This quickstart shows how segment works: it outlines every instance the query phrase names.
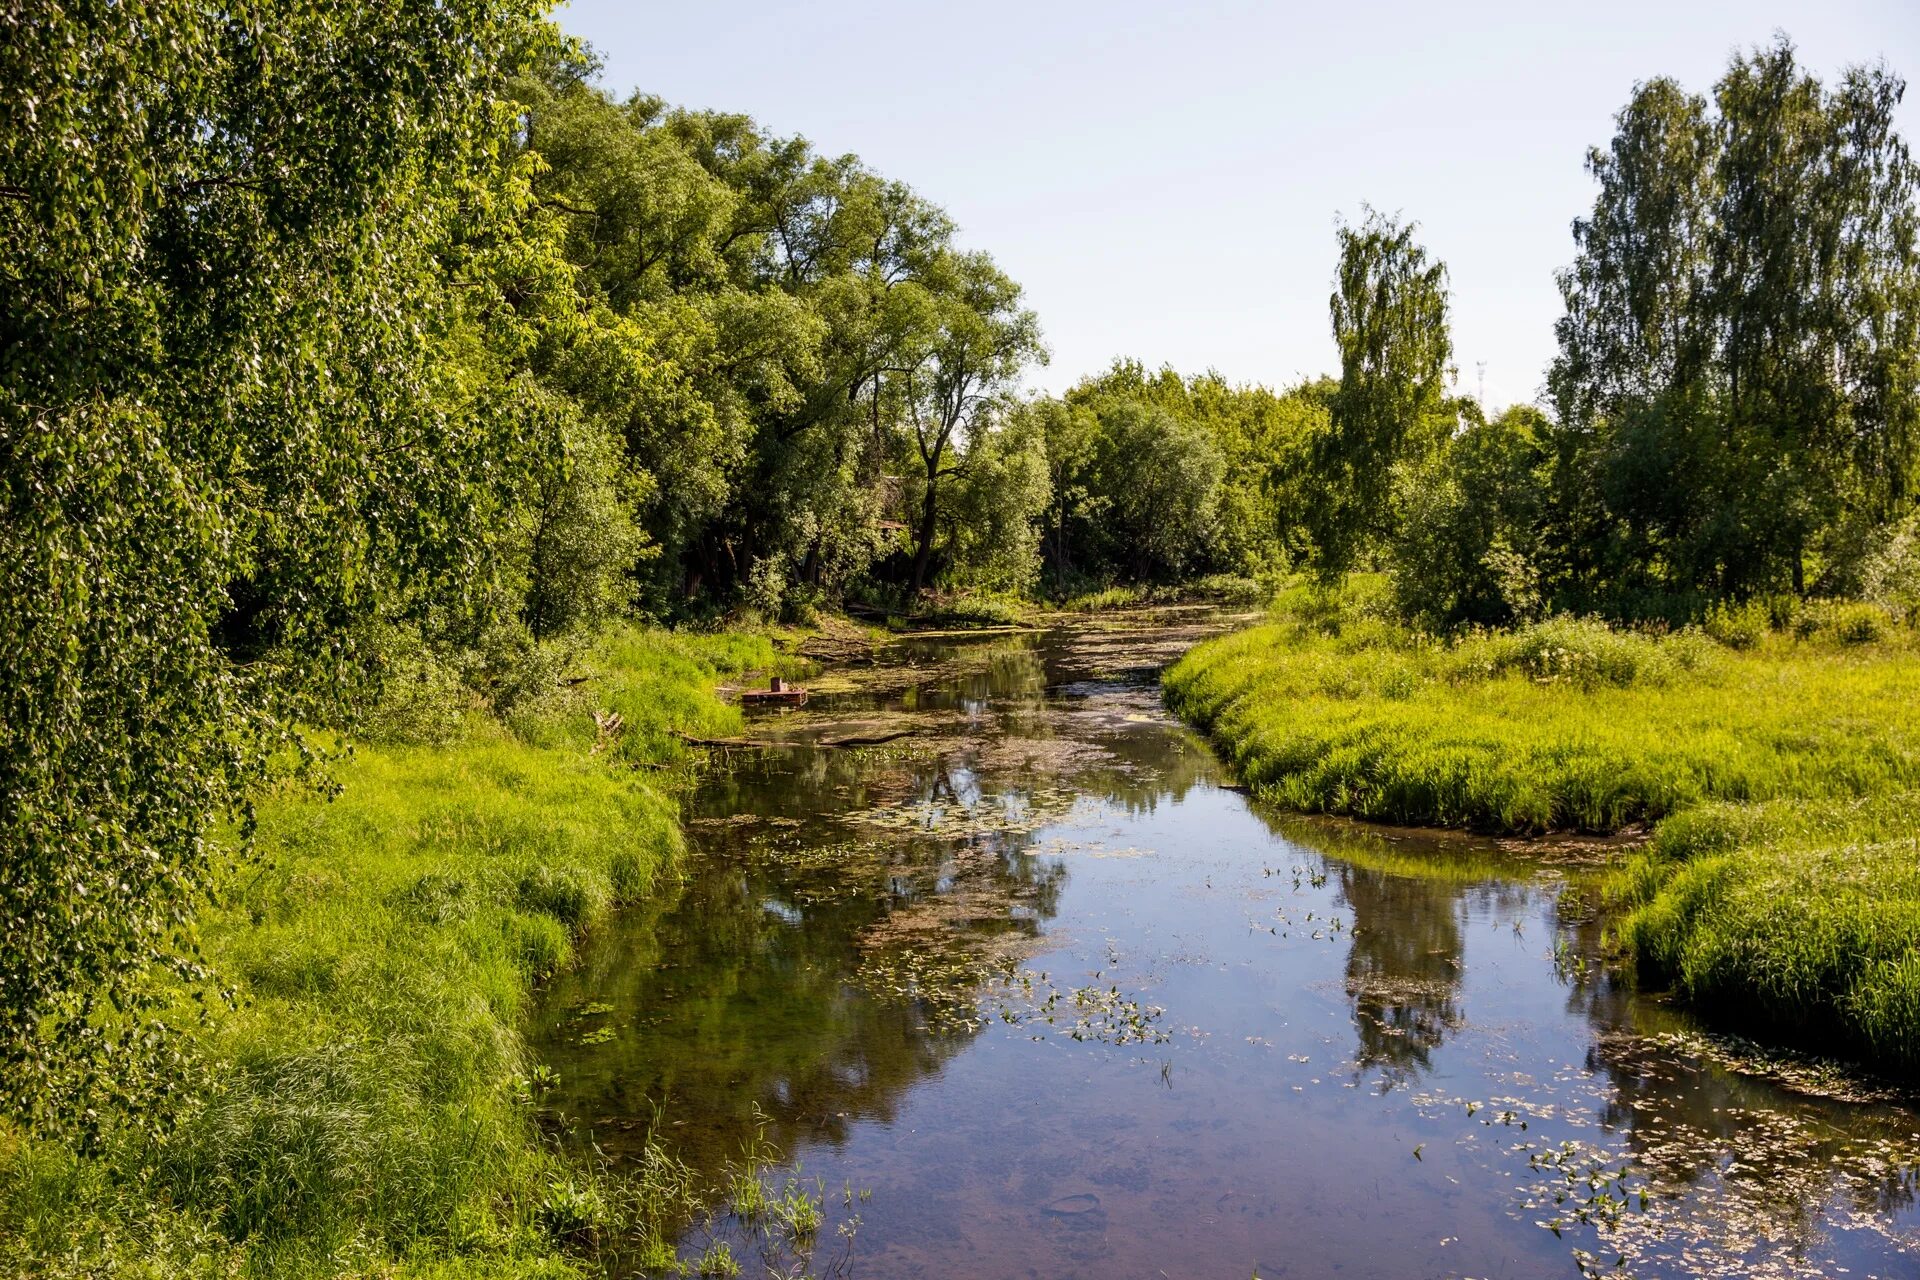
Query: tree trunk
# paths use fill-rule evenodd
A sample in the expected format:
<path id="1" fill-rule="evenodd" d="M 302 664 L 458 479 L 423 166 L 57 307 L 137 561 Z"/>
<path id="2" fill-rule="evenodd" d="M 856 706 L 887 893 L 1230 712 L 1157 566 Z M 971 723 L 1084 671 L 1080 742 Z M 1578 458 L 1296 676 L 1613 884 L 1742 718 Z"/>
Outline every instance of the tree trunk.
<path id="1" fill-rule="evenodd" d="M 937 475 L 930 472 L 927 479 L 913 565 L 911 584 L 912 594 L 918 595 L 922 590 L 930 563 L 936 528 L 937 502 Z"/>

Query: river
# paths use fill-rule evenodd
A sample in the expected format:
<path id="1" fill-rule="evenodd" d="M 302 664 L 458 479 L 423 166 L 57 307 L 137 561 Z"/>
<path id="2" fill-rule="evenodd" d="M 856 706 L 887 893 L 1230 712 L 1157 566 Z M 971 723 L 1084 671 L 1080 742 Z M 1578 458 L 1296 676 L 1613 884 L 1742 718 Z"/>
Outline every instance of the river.
<path id="1" fill-rule="evenodd" d="M 683 881 L 585 941 L 581 964 L 549 986 L 532 1029 L 535 1053 L 557 1073 L 546 1113 L 618 1165 L 636 1159 L 648 1134 L 695 1170 L 719 1170 L 759 1134 L 826 1199 L 826 1222 L 809 1250 L 754 1252 L 754 1231 L 720 1211 L 689 1229 L 684 1256 L 730 1238 L 748 1276 L 797 1270 L 882 1277 L 1153 1277 L 1920 1276 L 1920 1114 L 1896 1095 L 1838 1069 L 1706 1034 L 1690 1016 L 1606 967 L 1594 879 L 1613 849 L 1570 843 L 1523 848 L 1266 813 L 1160 704 L 1157 670 L 1222 618 L 1189 613 L 1111 620 L 1009 636 L 913 641 L 882 648 L 875 666 L 824 671 L 805 710 L 751 716 L 751 734 L 791 742 L 915 731 L 862 749 L 797 746 L 716 753 L 684 808 L 690 848 Z"/>

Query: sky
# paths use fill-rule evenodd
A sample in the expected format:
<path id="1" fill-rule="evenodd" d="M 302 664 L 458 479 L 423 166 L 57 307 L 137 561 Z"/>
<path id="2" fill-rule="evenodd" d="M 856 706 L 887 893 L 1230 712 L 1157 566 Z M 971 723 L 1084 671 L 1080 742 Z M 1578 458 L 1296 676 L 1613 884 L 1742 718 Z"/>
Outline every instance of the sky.
<path id="1" fill-rule="evenodd" d="M 1418 221 L 1427 248 L 1449 265 L 1459 386 L 1495 407 L 1536 399 L 1554 351 L 1553 324 L 1562 309 L 1553 274 L 1572 259 L 1571 221 L 1591 207 L 1594 188 L 1583 164 L 1638 81 L 1664 74 L 1705 93 L 1734 52 L 1788 33 L 1807 68 L 1827 80 L 1848 64 L 1879 61 L 1920 80 L 1920 0 L 1623 0 L 1578 6 L 1546 0 L 1249 2 L 816 0 L 806 3 L 573 0 L 556 17 L 602 55 L 604 86 L 623 96 L 635 87 L 685 106 L 747 112 L 775 134 L 802 134 L 829 155 L 850 152 L 949 210 L 967 247 L 987 250 L 1027 291 L 1052 355 L 1029 385 L 1057 391 L 1123 357 L 1276 386 L 1338 369 L 1327 317 L 1339 218 L 1357 220 L 1366 205 Z M 1902 105 L 1901 132 L 1920 146 L 1920 87 Z"/>

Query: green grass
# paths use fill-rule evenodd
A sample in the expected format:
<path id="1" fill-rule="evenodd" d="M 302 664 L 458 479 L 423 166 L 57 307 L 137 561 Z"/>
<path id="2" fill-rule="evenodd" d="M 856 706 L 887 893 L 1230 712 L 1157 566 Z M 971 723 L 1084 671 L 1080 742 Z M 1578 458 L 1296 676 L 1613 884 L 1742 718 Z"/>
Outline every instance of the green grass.
<path id="1" fill-rule="evenodd" d="M 1690 633 L 1661 640 L 1567 619 L 1518 632 L 1441 645 L 1376 619 L 1349 620 L 1330 628 L 1289 617 L 1201 645 L 1167 673 L 1165 684 L 1173 708 L 1208 731 L 1251 787 L 1286 807 L 1387 821 L 1519 833 L 1567 830 L 1608 833 L 1710 800 L 1858 797 L 1920 784 L 1920 661 L 1905 647 L 1843 647 L 1778 637 L 1739 653 Z"/>
<path id="2" fill-rule="evenodd" d="M 1617 880 L 1616 899 L 1629 910 L 1619 934 L 1644 966 L 1699 1006 L 1801 1043 L 1846 1050 L 1889 1067 L 1920 1069 L 1920 792 L 1908 791 L 1856 800 L 1701 806 L 1669 819 Z"/>
<path id="3" fill-rule="evenodd" d="M 1253 579 L 1229 574 L 1213 574 L 1181 583 L 1156 586 L 1115 585 L 1069 597 L 1057 607 L 1063 613 L 1092 613 L 1125 610 L 1159 604 L 1210 603 L 1228 606 L 1253 606 L 1265 602 L 1270 593 L 1266 585 Z"/>
<path id="4" fill-rule="evenodd" d="M 919 602 L 909 614 L 888 616 L 889 630 L 904 631 L 939 629 L 963 630 L 1027 625 L 1032 611 L 1028 603 L 1018 597 L 989 593 L 968 593 L 930 599 Z"/>
<path id="5" fill-rule="evenodd" d="M 1271 622 L 1200 645 L 1165 675 L 1169 703 L 1205 730 L 1260 796 L 1291 809 L 1503 833 L 1606 832 L 1658 823 L 1652 847 L 1626 874 L 1619 891 L 1632 910 L 1621 930 L 1646 974 L 1746 1023 L 1802 1040 L 1839 1035 L 1859 1054 L 1886 1063 L 1920 1063 L 1920 858 L 1912 839 L 1912 791 L 1920 787 L 1920 658 L 1913 633 L 1867 606 L 1822 605 L 1799 611 L 1780 632 L 1724 615 L 1712 621 L 1730 644 L 1693 630 L 1659 637 L 1569 618 L 1448 643 L 1411 633 L 1380 616 L 1363 581 L 1339 597 L 1301 587 L 1282 594 Z"/>
<path id="6" fill-rule="evenodd" d="M 43 1274 L 572 1274 L 580 1206 L 603 1198 L 537 1136 L 530 1105 L 538 1080 L 518 1033 L 534 984 L 571 960 L 575 939 L 670 871 L 679 846 L 675 807 L 653 773 L 634 768 L 682 759 L 676 728 L 707 736 L 737 731 L 737 713 L 711 694 L 720 675 L 775 661 L 764 637 L 686 637 L 630 630 L 608 637 L 580 667 L 588 678 L 502 724 L 474 715 L 454 742 L 363 746 L 334 770 L 341 792 L 330 801 L 301 790 L 262 798 L 257 856 L 238 866 L 198 927 L 210 961 L 240 999 L 193 1032 L 186 1047 L 209 1080 L 169 1141 L 150 1145 L 123 1133 L 92 1157 L 0 1132 L 0 1268 Z M 593 713 L 618 711 L 624 728 L 608 736 Z"/>

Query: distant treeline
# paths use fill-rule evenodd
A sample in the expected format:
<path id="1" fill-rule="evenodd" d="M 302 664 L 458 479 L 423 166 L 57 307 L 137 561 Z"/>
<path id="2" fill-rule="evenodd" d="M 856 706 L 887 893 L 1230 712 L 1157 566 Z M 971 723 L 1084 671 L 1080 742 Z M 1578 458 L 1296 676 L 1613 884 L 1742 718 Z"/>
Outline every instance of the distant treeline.
<path id="1" fill-rule="evenodd" d="M 1715 596 L 1869 590 L 1909 546 L 1920 402 L 1914 167 L 1890 123 L 1903 84 L 1879 67 L 1817 85 L 1784 42 L 1735 61 L 1709 101 L 1662 80 L 1640 86 L 1590 165 L 1601 191 L 1576 240 L 1547 402 L 1488 420 L 1453 388 L 1446 277 L 1403 224 L 1375 215 L 1342 230 L 1332 314 L 1339 376 L 1278 392 L 1122 363 L 1055 399 L 1019 393 L 1044 347 L 1019 287 L 910 187 L 744 117 L 606 94 L 590 55 L 528 7 L 491 0 L 391 6 L 292 0 L 236 11 L 164 0 L 144 6 L 27 6 L 0 20 L 0 714 L 0 1107 L 34 1118 L 82 1115 L 105 1084 L 135 1089 L 139 1072 L 96 1065 L 142 1039 L 144 991 L 204 896 L 207 832 L 278 769 L 300 767 L 311 727 L 348 724 L 381 680 L 431 654 L 497 706 L 551 674 L 551 645 L 620 616 L 696 621 L 743 609 L 771 618 L 859 600 L 899 607 L 931 589 L 1060 593 L 1205 575 L 1387 568 L 1405 613 L 1438 629 L 1573 609 L 1689 617 Z"/>

